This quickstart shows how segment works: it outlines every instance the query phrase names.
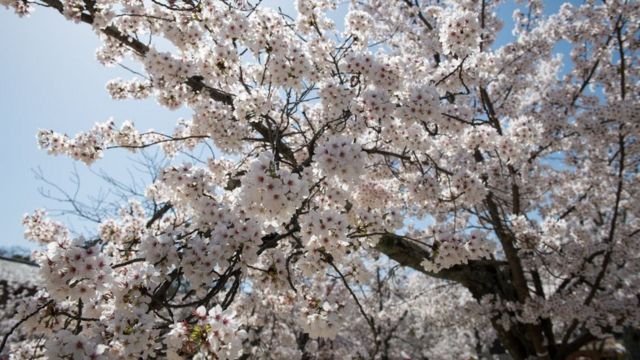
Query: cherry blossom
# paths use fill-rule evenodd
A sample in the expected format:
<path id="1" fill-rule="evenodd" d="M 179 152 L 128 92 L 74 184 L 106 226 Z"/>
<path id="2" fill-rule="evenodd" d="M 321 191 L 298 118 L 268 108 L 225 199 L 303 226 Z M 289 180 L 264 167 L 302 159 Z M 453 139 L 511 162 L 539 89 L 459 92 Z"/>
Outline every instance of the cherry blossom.
<path id="1" fill-rule="evenodd" d="M 114 100 L 154 98 L 160 106 L 191 111 L 169 134 L 135 127 L 133 120 L 109 119 L 73 136 L 50 130 L 38 132 L 38 145 L 52 155 L 65 155 L 91 166 L 117 147 L 131 151 L 157 146 L 170 159 L 137 200 L 126 201 L 118 212 L 99 220 L 94 234 L 76 235 L 41 209 L 24 216 L 25 236 L 42 246 L 32 255 L 41 281 L 39 292 L 15 299 L 16 321 L 5 323 L 1 354 L 24 351 L 52 358 L 292 358 L 450 359 L 487 358 L 503 353 L 515 359 L 565 359 L 586 345 L 606 341 L 622 344 L 640 325 L 638 306 L 640 235 L 640 181 L 638 47 L 640 2 L 611 1 L 561 5 L 555 14 L 545 15 L 544 2 L 535 0 L 516 3 L 512 42 L 494 43 L 506 20 L 498 17 L 502 2 L 481 0 L 418 1 L 351 1 L 345 14 L 335 14 L 341 3 L 333 0 L 297 0 L 294 14 L 253 2 L 217 1 L 90 2 L 49 0 L 39 2 L 0 0 L 1 4 L 23 17 L 42 4 L 95 32 L 102 42 L 96 58 L 106 66 L 135 63 L 141 70 L 131 79 L 109 80 L 105 89 Z"/>

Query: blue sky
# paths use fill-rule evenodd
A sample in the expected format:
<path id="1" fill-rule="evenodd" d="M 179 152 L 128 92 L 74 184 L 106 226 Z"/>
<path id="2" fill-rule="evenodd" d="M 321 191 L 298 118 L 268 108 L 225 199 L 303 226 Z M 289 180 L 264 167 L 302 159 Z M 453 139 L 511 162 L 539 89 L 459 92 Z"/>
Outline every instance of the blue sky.
<path id="1" fill-rule="evenodd" d="M 5 229 L 0 236 L 0 247 L 16 245 L 34 247 L 23 238 L 22 215 L 37 208 L 61 208 L 59 204 L 42 197 L 37 189 L 44 185 L 34 177 L 33 169 L 40 168 L 46 177 L 72 193 L 76 188 L 68 179 L 74 168 L 74 162 L 66 157 L 52 157 L 37 148 L 35 136 L 39 128 L 52 129 L 72 135 L 88 129 L 96 122 L 102 122 L 112 116 L 117 123 L 130 119 L 141 129 L 153 128 L 162 131 L 168 131 L 179 117 L 189 117 L 187 110 L 170 111 L 157 105 L 154 100 L 140 101 L 112 101 L 104 88 L 107 81 L 115 77 L 131 78 L 131 74 L 118 67 L 105 68 L 95 60 L 95 51 L 100 42 L 87 25 L 71 23 L 51 9 L 39 8 L 28 18 L 19 18 L 10 11 L 0 7 L 0 100 L 0 122 L 3 126 L 4 139 L 0 142 L 0 167 L 3 173 L 0 189 L 0 228 Z M 102 170 L 125 181 L 130 177 L 127 170 L 131 168 L 130 153 L 115 150 L 93 165 L 94 170 Z M 80 200 L 97 194 L 107 186 L 78 162 L 77 167 L 81 179 Z M 515 6 L 509 2 L 499 13 L 506 23 L 497 44 L 503 44 L 511 38 L 511 14 Z M 87 224 L 63 215 L 60 220 L 73 226 L 78 231 L 88 230 Z M 271 0 L 265 3 L 282 4 L 285 11 L 292 11 L 291 2 Z M 547 12 L 555 11 L 561 2 L 549 0 Z M 334 17 L 341 16 L 339 11 Z"/>
<path id="2" fill-rule="evenodd" d="M 5 229 L 0 237 L 0 246 L 15 245 L 30 246 L 23 238 L 21 219 L 24 213 L 43 207 L 60 209 L 60 204 L 45 199 L 37 191 L 43 184 L 35 179 L 32 169 L 40 168 L 47 178 L 73 193 L 75 186 L 68 181 L 75 162 L 65 157 L 53 157 L 38 149 L 35 136 L 39 128 L 52 129 L 73 135 L 77 132 L 87 130 L 96 122 L 102 122 L 113 116 L 117 123 L 131 119 L 141 129 L 153 128 L 166 131 L 175 123 L 177 118 L 189 116 L 186 111 L 172 112 L 157 105 L 154 100 L 142 101 L 112 101 L 105 90 L 106 81 L 115 77 L 130 78 L 131 74 L 118 67 L 106 68 L 96 61 L 95 52 L 100 42 L 87 26 L 71 23 L 50 9 L 38 8 L 31 17 L 20 19 L 8 10 L 0 8 L 0 110 L 0 122 L 3 126 L 4 139 L 0 143 L 0 165 L 3 172 L 3 179 L 0 188 L 0 227 Z M 128 177 L 127 166 L 130 153 L 123 151 L 110 153 L 92 166 L 94 170 L 103 169 L 114 176 L 123 179 Z M 84 165 L 77 163 L 77 168 L 81 176 L 81 198 L 97 194 L 105 185 L 89 172 Z M 62 217 L 63 221 L 73 223 L 79 231 L 85 226 L 74 219 Z"/>

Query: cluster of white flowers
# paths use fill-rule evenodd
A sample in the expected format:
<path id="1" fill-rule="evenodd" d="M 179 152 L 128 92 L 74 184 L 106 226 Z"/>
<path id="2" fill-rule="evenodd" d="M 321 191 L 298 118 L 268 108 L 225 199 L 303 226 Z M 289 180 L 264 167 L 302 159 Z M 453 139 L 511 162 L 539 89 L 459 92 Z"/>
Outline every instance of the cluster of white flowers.
<path id="1" fill-rule="evenodd" d="M 192 283 L 197 295 L 201 295 L 206 293 L 206 288 L 210 283 L 212 270 L 215 269 L 218 263 L 223 257 L 220 249 L 214 246 L 210 241 L 197 236 L 189 239 L 189 247 L 183 251 L 183 257 L 192 260 L 184 264 L 183 270 L 186 278 Z"/>
<path id="2" fill-rule="evenodd" d="M 155 265 L 166 264 L 170 267 L 174 264 L 179 263 L 179 259 L 177 250 L 175 246 L 175 240 L 171 237 L 163 234 L 156 237 L 157 236 L 148 235 L 141 240 L 139 249 L 140 255 L 144 257 L 147 261 Z"/>
<path id="3" fill-rule="evenodd" d="M 113 137 L 113 142 L 119 146 L 128 148 L 133 151 L 138 147 L 141 147 L 143 144 L 143 138 L 132 122 L 128 121 L 123 122 L 123 123 L 118 131 L 114 132 Z"/>
<path id="4" fill-rule="evenodd" d="M 353 141 L 353 138 L 347 135 L 339 135 L 329 138 L 318 146 L 315 156 L 318 168 L 327 176 L 333 176 L 347 183 L 354 183 L 364 171 L 364 154 L 361 149 L 361 146 Z"/>
<path id="5" fill-rule="evenodd" d="M 412 86 L 409 90 L 404 104 L 396 110 L 397 115 L 409 121 L 414 121 L 418 123 L 430 123 L 437 122 L 442 117 L 439 97 L 435 87 L 427 85 L 421 85 L 419 86 Z"/>
<path id="6" fill-rule="evenodd" d="M 260 257 L 255 265 L 255 269 L 261 269 L 252 272 L 256 282 L 257 283 L 276 292 L 285 291 L 290 286 L 287 282 L 287 272 L 290 271 L 287 267 L 287 260 L 282 252 L 276 251 L 266 251 L 266 253 Z"/>
<path id="7" fill-rule="evenodd" d="M 120 129 L 116 129 L 115 123 L 112 119 L 102 123 L 96 123 L 92 129 L 88 132 L 78 134 L 73 138 L 68 137 L 66 134 L 62 134 L 48 130 L 40 130 L 37 135 L 40 148 L 46 149 L 49 154 L 56 155 L 64 154 L 90 165 L 94 162 L 102 157 L 104 150 L 110 147 L 121 147 L 128 148 L 133 151 L 143 145 L 145 141 L 153 142 L 158 140 L 159 136 L 156 134 L 141 134 L 134 126 L 132 122 L 128 121 L 123 122 Z"/>
<path id="8" fill-rule="evenodd" d="M 120 79 L 114 79 L 107 82 L 106 87 L 107 91 L 113 99 L 120 100 L 131 98 L 134 99 L 144 99 L 150 96 L 151 84 L 147 81 L 141 81 L 137 79 L 134 79 L 127 81 Z"/>
<path id="9" fill-rule="evenodd" d="M 145 68 L 151 77 L 152 81 L 167 82 L 177 84 L 186 80 L 190 72 L 190 67 L 186 65 L 183 61 L 174 57 L 171 53 L 165 52 L 160 52 L 153 49 L 150 49 L 144 58 L 144 62 Z"/>
<path id="10" fill-rule="evenodd" d="M 495 147 L 495 142 L 496 130 L 488 126 L 480 126 L 466 129 L 464 139 L 466 148 L 471 155 L 477 148 L 480 151 L 489 151 Z"/>
<path id="11" fill-rule="evenodd" d="M 79 0 L 64 0 L 63 3 L 63 13 L 67 19 L 71 20 L 77 23 L 81 22 L 81 16 L 84 9 L 84 3 Z"/>
<path id="12" fill-rule="evenodd" d="M 183 322 L 171 324 L 171 329 L 167 336 L 168 349 L 167 354 L 168 359 L 182 359 L 186 356 L 193 355 L 197 358 L 206 358 L 210 356 L 223 360 L 239 358 L 243 354 L 242 341 L 246 335 L 245 331 L 241 329 L 234 312 L 230 310 L 223 310 L 218 304 L 207 311 L 204 306 L 199 306 L 192 315 L 198 320 L 195 324 L 191 324 Z"/>
<path id="13" fill-rule="evenodd" d="M 275 84 L 296 89 L 300 87 L 300 80 L 304 78 L 304 76 L 310 72 L 313 67 L 311 62 L 305 53 L 296 47 L 291 47 L 287 54 L 281 57 L 279 56 L 274 56 L 269 65 L 269 70 L 270 80 Z"/>
<path id="14" fill-rule="evenodd" d="M 96 53 L 96 57 L 98 61 L 102 64 L 106 66 L 114 66 L 120 62 L 124 57 L 127 53 L 127 48 L 120 43 L 116 40 L 111 38 L 106 38 L 103 43 L 102 46 L 97 49 Z"/>
<path id="15" fill-rule="evenodd" d="M 327 117 L 334 119 L 339 117 L 349 108 L 350 102 L 353 96 L 352 91 L 347 88 L 342 86 L 335 82 L 327 82 L 329 83 L 322 84 L 318 93 L 322 100 L 323 110 Z"/>
<path id="16" fill-rule="evenodd" d="M 18 16 L 23 17 L 29 16 L 33 9 L 28 3 L 21 0 L 1 0 L 0 5 L 6 8 L 12 8 Z"/>
<path id="17" fill-rule="evenodd" d="M 372 18 L 366 11 L 355 10 L 350 12 L 346 15 L 345 20 L 346 26 L 345 33 L 356 37 L 359 44 L 368 44 L 368 38 L 371 33 L 372 28 L 374 23 Z"/>
<path id="18" fill-rule="evenodd" d="M 480 25 L 478 19 L 478 15 L 470 11 L 464 10 L 457 7 L 452 7 L 439 13 L 439 19 L 442 23 L 439 34 L 444 52 L 459 57 L 463 57 L 479 50 L 480 38 Z"/>
<path id="19" fill-rule="evenodd" d="M 125 245 L 124 249 L 131 248 L 131 244 L 137 242 L 145 232 L 145 219 L 144 221 L 145 210 L 139 202 L 131 201 L 128 204 L 120 209 L 120 222 L 112 218 L 107 219 L 100 224 L 98 228 L 98 233 L 101 240 L 108 246 L 120 246 Z M 129 255 L 127 252 L 125 256 Z M 117 254 L 120 252 L 114 252 Z"/>
<path id="20" fill-rule="evenodd" d="M 50 294 L 56 299 L 63 301 L 69 299 L 73 301 L 81 300 L 86 304 L 100 292 L 106 290 L 111 280 L 111 260 L 100 250 L 98 245 L 86 247 L 82 238 L 77 238 L 73 240 L 65 239 L 49 243 L 45 251 L 35 251 L 33 257 L 40 267 L 40 275 L 47 284 L 51 285 Z"/>
<path id="21" fill-rule="evenodd" d="M 434 244 L 434 255 L 432 259 L 425 259 L 421 264 L 426 271 L 438 273 L 442 270 L 450 268 L 456 265 L 467 264 L 470 260 L 489 259 L 493 256 L 494 250 L 494 245 L 490 240 L 486 239 L 486 235 L 475 231 L 470 234 L 462 236 L 462 238 L 454 236 L 440 235 Z"/>
<path id="22" fill-rule="evenodd" d="M 234 112 L 231 106 L 214 102 L 210 99 L 199 99 L 193 106 L 194 112 L 193 119 L 189 125 L 189 134 L 184 135 L 206 135 L 211 137 L 218 148 L 223 151 L 228 152 L 237 151 L 243 147 L 242 139 L 250 135 L 250 130 L 248 124 L 243 121 L 238 121 L 233 117 Z"/>
<path id="23" fill-rule="evenodd" d="M 285 169 L 277 169 L 271 154 L 264 153 L 250 163 L 248 171 L 242 178 L 242 186 L 238 189 L 240 202 L 246 205 L 245 210 L 248 214 L 265 220 L 272 223 L 277 229 L 280 225 L 288 223 L 295 211 L 300 199 L 307 197 L 309 184 L 298 176 Z"/>
<path id="24" fill-rule="evenodd" d="M 329 10 L 335 10 L 338 3 L 336 0 L 295 0 L 294 3 L 298 14 L 295 25 L 297 31 L 308 36 L 318 36 L 318 31 L 322 32 L 323 31 L 335 29 L 335 23 L 327 16 L 326 11 Z"/>
<path id="25" fill-rule="evenodd" d="M 377 57 L 369 53 L 356 53 L 348 55 L 343 66 L 345 72 L 358 76 L 364 76 L 364 78 L 358 80 L 352 79 L 352 84 L 355 85 L 359 82 L 372 84 L 382 89 L 397 89 L 400 81 L 399 74 L 399 64 L 392 58 L 382 55 Z"/>
<path id="26" fill-rule="evenodd" d="M 139 306 L 133 302 L 117 309 L 115 308 L 108 308 L 103 312 L 102 317 L 109 320 L 108 322 L 107 331 L 113 334 L 113 338 L 109 342 L 107 358 L 131 358 L 140 357 L 145 358 L 157 356 L 157 353 L 160 349 L 156 341 L 161 332 L 157 329 L 154 329 L 154 318 L 144 306 Z M 129 294 L 131 298 L 138 294 Z"/>
<path id="27" fill-rule="evenodd" d="M 544 130 L 540 122 L 528 116 L 524 116 L 511 120 L 508 127 L 505 131 L 504 137 L 501 137 L 497 142 L 496 146 L 499 148 L 505 159 L 511 163 L 519 163 L 527 160 L 531 152 L 535 150 L 535 144 L 540 143 Z"/>
<path id="28" fill-rule="evenodd" d="M 163 169 L 156 183 L 148 189 L 147 193 L 160 201 L 170 202 L 177 206 L 184 206 L 185 209 L 196 204 L 209 205 L 212 203 L 215 190 L 211 173 L 206 169 L 200 167 L 194 166 L 190 163 L 185 163 L 179 166 L 170 166 Z"/>
<path id="29" fill-rule="evenodd" d="M 349 224 L 344 214 L 334 210 L 328 210 L 321 212 L 313 212 L 304 217 L 301 222 L 301 226 L 304 234 L 303 240 L 306 247 L 316 250 L 323 250 L 335 256 L 342 256 L 347 250 L 348 243 L 346 236 Z"/>
<path id="30" fill-rule="evenodd" d="M 330 339 L 335 338 L 338 331 L 337 323 L 339 322 L 338 314 L 336 312 L 337 306 L 336 304 L 332 305 L 325 301 L 319 300 L 321 299 L 307 298 L 308 306 L 302 309 L 302 313 L 307 315 L 300 320 L 300 324 L 304 330 L 310 337 L 317 338 L 317 337 Z"/>
<path id="31" fill-rule="evenodd" d="M 368 212 L 372 211 L 375 209 L 385 208 L 395 200 L 394 196 L 384 184 L 376 181 L 365 180 L 358 187 L 357 191 L 354 195 L 354 198 L 357 199 L 357 206 L 364 209 Z"/>
<path id="32" fill-rule="evenodd" d="M 46 244 L 51 242 L 64 241 L 68 238 L 70 234 L 65 226 L 47 217 L 47 212 L 42 209 L 38 209 L 32 214 L 25 214 L 23 218 L 22 223 L 25 228 L 24 237 L 41 244 Z"/>
<path id="33" fill-rule="evenodd" d="M 388 120 L 390 115 L 393 113 L 395 106 L 391 101 L 389 92 L 375 87 L 369 87 L 362 92 L 358 98 L 359 105 L 359 109 L 367 120 L 377 120 L 379 119 Z"/>
<path id="34" fill-rule="evenodd" d="M 468 172 L 461 172 L 452 176 L 449 186 L 445 188 L 444 195 L 452 198 L 460 198 L 460 201 L 470 205 L 477 204 L 483 201 L 487 194 L 487 190 L 478 175 Z"/>
<path id="35" fill-rule="evenodd" d="M 77 160 L 90 164 L 102 157 L 104 148 L 110 137 L 109 134 L 113 133 L 115 125 L 113 121 L 108 121 L 104 123 L 96 123 L 90 132 L 78 134 L 75 138 L 71 139 L 66 135 L 46 130 L 40 130 L 38 134 L 38 142 L 40 147 L 47 150 L 49 154 L 55 155 L 66 154 Z"/>
<path id="36" fill-rule="evenodd" d="M 234 218 L 225 223 L 221 223 L 213 229 L 212 237 L 214 248 L 214 252 L 220 257 L 219 262 L 224 265 L 226 261 L 233 253 L 237 249 L 242 249 L 242 259 L 244 263 L 249 264 L 255 263 L 257 259 L 259 248 L 262 242 L 261 240 L 264 233 L 261 226 L 261 222 L 256 219 L 246 218 Z"/>
<path id="37" fill-rule="evenodd" d="M 104 356 L 106 346 L 102 345 L 98 345 L 83 335 L 77 335 L 68 330 L 61 330 L 49 339 L 46 341 L 46 355 L 51 358 L 67 358 L 75 360 L 90 359 L 105 359 L 108 357 Z"/>
<path id="38" fill-rule="evenodd" d="M 237 118 L 242 120 L 267 115 L 271 110 L 273 106 L 266 94 L 258 92 L 253 93 L 240 96 L 234 99 L 234 104 L 235 110 L 234 114 Z"/>

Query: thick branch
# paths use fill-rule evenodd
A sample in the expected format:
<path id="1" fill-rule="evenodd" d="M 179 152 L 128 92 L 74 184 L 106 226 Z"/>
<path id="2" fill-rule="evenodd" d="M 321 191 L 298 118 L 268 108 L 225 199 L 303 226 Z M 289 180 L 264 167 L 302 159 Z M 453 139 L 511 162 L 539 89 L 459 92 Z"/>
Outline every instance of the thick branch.
<path id="1" fill-rule="evenodd" d="M 421 264 L 423 260 L 431 258 L 431 254 L 421 246 L 395 234 L 388 233 L 382 236 L 374 248 L 403 266 L 409 267 L 428 276 L 456 282 L 464 286 L 470 290 L 474 297 L 479 298 L 486 294 L 495 293 L 499 293 L 498 286 L 498 277 L 505 274 L 499 274 L 507 271 L 505 262 L 494 260 L 472 260 L 465 264 L 456 265 L 438 272 L 431 272 L 426 270 Z"/>

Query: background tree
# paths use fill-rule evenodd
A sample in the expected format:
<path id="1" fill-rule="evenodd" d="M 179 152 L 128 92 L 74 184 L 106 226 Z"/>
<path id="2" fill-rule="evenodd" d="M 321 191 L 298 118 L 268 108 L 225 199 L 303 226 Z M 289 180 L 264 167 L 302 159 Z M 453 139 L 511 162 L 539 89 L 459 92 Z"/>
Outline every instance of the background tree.
<path id="1" fill-rule="evenodd" d="M 101 220 L 96 240 L 70 236 L 68 230 L 39 211 L 25 217 L 26 236 L 47 246 L 35 255 L 46 290 L 21 311 L 31 334 L 48 338 L 44 348 L 32 343 L 34 352 L 54 357 L 268 357 L 268 332 L 303 358 L 339 350 L 352 357 L 397 358 L 421 350 L 422 325 L 434 320 L 428 312 L 446 308 L 447 324 L 459 324 L 459 332 L 442 331 L 441 341 L 462 344 L 483 354 L 494 336 L 515 360 L 531 357 L 563 359 L 588 343 L 638 326 L 639 209 L 637 204 L 639 159 L 638 46 L 639 4 L 634 1 L 587 2 L 579 6 L 564 4 L 557 14 L 543 18 L 541 1 L 527 1 L 527 13 L 515 12 L 517 40 L 493 50 L 490 46 L 502 24 L 494 13 L 498 1 L 462 0 L 441 2 L 367 1 L 351 3 L 342 32 L 327 16 L 337 2 L 298 0 L 296 17 L 263 6 L 219 1 L 122 2 L 118 1 L 45 0 L 37 3 L 2 0 L 22 16 L 34 5 L 49 6 L 70 20 L 88 24 L 104 42 L 97 58 L 106 65 L 135 60 L 143 67 L 132 80 L 113 80 L 106 87 L 115 99 L 153 97 L 169 108 L 185 106 L 193 110 L 192 120 L 178 122 L 173 135 L 139 131 L 130 123 L 103 122 L 74 137 L 41 130 L 38 143 L 52 154 L 65 154 L 90 165 L 111 148 L 139 149 L 159 145 L 168 156 L 212 143 L 220 153 L 203 163 L 170 164 L 146 190 L 145 196 L 156 206 L 149 210 L 137 200 L 127 203 L 117 217 Z M 265 329 L 270 315 L 285 327 L 285 314 L 293 316 L 301 333 Z M 377 266 L 386 258 L 409 270 L 410 280 L 395 290 L 393 265 Z M 441 289 L 439 304 L 430 303 L 423 291 L 439 279 L 453 287 Z M 571 67 L 560 76 L 564 63 L 554 50 L 560 42 L 571 45 Z M 428 224 L 424 229 L 406 225 L 419 220 Z M 443 300 L 459 293 L 460 304 Z M 471 317 L 465 324 L 456 309 Z"/>

